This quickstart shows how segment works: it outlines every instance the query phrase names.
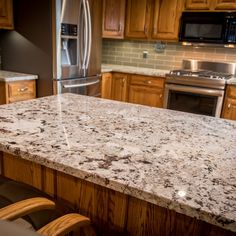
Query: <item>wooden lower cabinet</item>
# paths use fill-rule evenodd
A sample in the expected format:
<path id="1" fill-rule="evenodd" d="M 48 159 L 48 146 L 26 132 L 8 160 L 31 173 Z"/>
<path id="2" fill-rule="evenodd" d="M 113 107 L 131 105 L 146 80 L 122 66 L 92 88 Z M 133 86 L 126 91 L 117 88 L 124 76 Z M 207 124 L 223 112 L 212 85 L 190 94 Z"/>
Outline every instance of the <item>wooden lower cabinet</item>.
<path id="1" fill-rule="evenodd" d="M 128 102 L 138 104 L 150 106 L 155 107 L 163 107 L 163 90 L 161 89 L 156 89 L 144 86 L 131 85 L 129 88 L 129 98 Z"/>
<path id="2" fill-rule="evenodd" d="M 23 159 L 6 153 L 0 152 L 0 174 L 11 179 L 31 185 L 57 199 L 57 203 L 66 204 L 72 208 L 73 212 L 77 212 L 90 218 L 97 235 L 106 236 L 116 235 L 123 236 L 173 236 L 171 235 L 182 236 L 235 236 L 235 233 L 223 229 L 199 220 L 153 204 L 125 194 L 90 182 L 52 169 Z M 79 232 L 75 235 L 85 235 Z"/>
<path id="3" fill-rule="evenodd" d="M 222 118 L 234 120 L 236 120 L 236 85 L 231 85 L 227 87 L 226 97 L 225 98 L 223 110 L 222 114 Z"/>
<path id="4" fill-rule="evenodd" d="M 123 73 L 113 73 L 112 78 L 112 82 L 111 97 L 113 100 L 122 101 L 127 101 L 127 93 L 128 79 L 128 75 Z"/>
<path id="5" fill-rule="evenodd" d="M 102 78 L 102 84 L 101 93 L 101 97 L 107 99 L 111 99 L 111 95 L 112 81 L 112 73 L 103 73 Z"/>
<path id="6" fill-rule="evenodd" d="M 128 102 L 133 103 L 150 106 L 155 107 L 163 107 L 163 103 L 164 83 L 164 78 L 153 77 L 145 76 L 133 75 L 131 77 L 129 89 L 129 97 Z"/>
<path id="7" fill-rule="evenodd" d="M 138 104 L 150 106 L 155 107 L 163 107 L 163 103 L 164 83 L 165 79 L 162 77 L 155 77 L 139 75 L 135 75 L 122 73 L 104 73 L 102 76 L 102 98 L 110 99 L 119 101 L 123 101 Z"/>
<path id="8" fill-rule="evenodd" d="M 25 100 L 36 98 L 36 84 L 35 80 L 23 80 L 25 81 L 6 82 L 0 82 L 0 104 L 5 104 L 12 103 Z"/>

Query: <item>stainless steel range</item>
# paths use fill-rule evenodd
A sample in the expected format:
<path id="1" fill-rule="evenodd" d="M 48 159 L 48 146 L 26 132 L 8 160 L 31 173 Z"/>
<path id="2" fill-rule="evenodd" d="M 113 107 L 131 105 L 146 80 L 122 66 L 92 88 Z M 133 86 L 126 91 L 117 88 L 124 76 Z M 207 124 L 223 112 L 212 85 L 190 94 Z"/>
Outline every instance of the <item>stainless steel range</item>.
<path id="1" fill-rule="evenodd" d="M 164 107 L 170 109 L 212 116 L 220 117 L 222 108 L 226 84 L 228 79 L 232 78 L 236 73 L 236 63 L 224 63 L 204 61 L 194 60 L 184 60 L 182 69 L 170 71 L 170 73 L 166 75 L 166 82 L 164 100 Z"/>

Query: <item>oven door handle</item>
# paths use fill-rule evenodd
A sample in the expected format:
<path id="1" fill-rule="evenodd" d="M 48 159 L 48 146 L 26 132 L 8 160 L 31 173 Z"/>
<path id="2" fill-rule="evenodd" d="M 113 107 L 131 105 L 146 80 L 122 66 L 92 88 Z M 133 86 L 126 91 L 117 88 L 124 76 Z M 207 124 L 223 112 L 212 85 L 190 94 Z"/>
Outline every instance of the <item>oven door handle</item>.
<path id="1" fill-rule="evenodd" d="M 170 90 L 185 92 L 196 93 L 200 94 L 205 95 L 213 96 L 222 97 L 224 96 L 224 92 L 223 90 L 219 90 L 203 88 L 189 86 L 185 86 L 170 84 L 166 84 L 165 89 Z"/>

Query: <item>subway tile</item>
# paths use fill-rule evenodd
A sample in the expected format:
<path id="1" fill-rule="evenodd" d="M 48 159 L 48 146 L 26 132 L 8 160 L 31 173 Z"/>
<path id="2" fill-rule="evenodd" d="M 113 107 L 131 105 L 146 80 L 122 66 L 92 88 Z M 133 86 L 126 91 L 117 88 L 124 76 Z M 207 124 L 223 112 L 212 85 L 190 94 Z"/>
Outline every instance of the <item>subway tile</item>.
<path id="1" fill-rule="evenodd" d="M 225 61 L 226 60 L 232 62 L 234 62 L 235 64 L 236 60 L 236 55 L 226 55 Z"/>
<path id="2" fill-rule="evenodd" d="M 138 67 L 141 67 L 154 69 L 155 67 L 155 65 L 150 64 L 146 64 L 138 63 Z"/>
<path id="3" fill-rule="evenodd" d="M 130 62 L 131 60 L 131 58 L 127 57 L 121 57 L 117 56 L 115 57 L 116 61 Z"/>
<path id="4" fill-rule="evenodd" d="M 146 60 L 144 59 L 131 58 L 131 62 L 138 63 L 147 64 Z"/>
<path id="5" fill-rule="evenodd" d="M 124 58 L 125 57 L 138 58 L 139 58 L 140 55 L 137 53 L 128 53 L 130 52 L 126 53 L 127 52 L 123 53 Z"/>
<path id="6" fill-rule="evenodd" d="M 228 54 L 233 55 L 231 54 L 236 55 L 236 49 L 228 48 L 216 48 L 216 53 L 221 53 Z"/>
<path id="7" fill-rule="evenodd" d="M 115 40 L 103 39 L 103 43 L 102 54 L 103 56 L 102 61 L 108 63 L 113 63 L 127 65 L 132 65 L 134 66 L 141 65 L 152 68 L 156 68 L 162 66 L 169 69 L 173 68 L 177 68 L 181 67 L 182 59 L 199 59 L 204 60 L 208 59 L 218 61 L 236 61 L 236 49 L 218 48 L 196 48 L 185 46 L 179 44 L 173 43 L 166 43 L 166 48 L 163 53 L 157 53 L 155 50 L 155 42 L 128 40 Z M 143 53 L 144 49 L 148 51 L 148 58 L 143 60 Z"/>

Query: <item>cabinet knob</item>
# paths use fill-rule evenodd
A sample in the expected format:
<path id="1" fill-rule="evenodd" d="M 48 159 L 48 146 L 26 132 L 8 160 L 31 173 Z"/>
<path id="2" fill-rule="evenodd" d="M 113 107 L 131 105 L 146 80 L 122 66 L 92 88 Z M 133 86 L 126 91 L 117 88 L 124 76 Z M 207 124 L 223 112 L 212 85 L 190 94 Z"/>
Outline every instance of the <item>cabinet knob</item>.
<path id="1" fill-rule="evenodd" d="M 149 84 L 151 84 L 153 82 L 149 80 L 149 81 L 146 82 Z"/>
<path id="2" fill-rule="evenodd" d="M 231 104 L 229 103 L 227 107 L 229 110 L 231 108 Z"/>
<path id="3" fill-rule="evenodd" d="M 162 96 L 164 95 L 160 94 L 160 98 L 164 97 Z"/>
<path id="4" fill-rule="evenodd" d="M 24 92 L 28 90 L 28 87 L 26 87 L 18 89 L 18 92 Z"/>

